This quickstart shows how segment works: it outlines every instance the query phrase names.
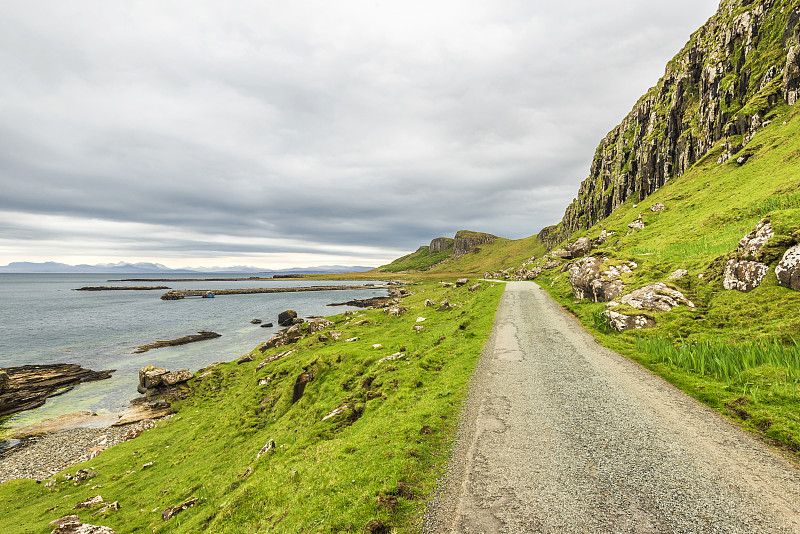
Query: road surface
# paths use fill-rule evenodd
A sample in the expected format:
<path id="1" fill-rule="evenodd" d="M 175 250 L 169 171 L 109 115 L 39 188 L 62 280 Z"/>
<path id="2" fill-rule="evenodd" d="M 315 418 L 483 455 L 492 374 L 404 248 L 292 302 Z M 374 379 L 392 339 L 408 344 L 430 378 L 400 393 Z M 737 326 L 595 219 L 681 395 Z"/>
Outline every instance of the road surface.
<path id="1" fill-rule="evenodd" d="M 475 376 L 450 468 L 425 516 L 425 533 L 509 533 L 532 532 L 557 533 L 651 532 L 764 533 L 800 532 L 800 471 L 791 463 L 734 425 L 629 360 L 601 346 L 542 289 L 532 282 L 508 282 L 491 337 Z"/>

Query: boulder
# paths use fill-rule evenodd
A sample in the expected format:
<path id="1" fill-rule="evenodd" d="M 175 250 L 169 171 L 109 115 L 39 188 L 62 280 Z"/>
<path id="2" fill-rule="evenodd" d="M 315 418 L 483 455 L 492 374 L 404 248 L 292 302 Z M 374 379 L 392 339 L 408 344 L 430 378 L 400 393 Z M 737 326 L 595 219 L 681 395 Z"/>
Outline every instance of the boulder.
<path id="1" fill-rule="evenodd" d="M 656 282 L 633 291 L 619 299 L 619 303 L 626 304 L 638 309 L 647 308 L 662 311 L 669 311 L 673 308 L 682 304 L 694 309 L 694 304 L 690 301 L 680 292 L 660 282 Z M 609 306 L 617 305 L 617 302 L 610 302 Z"/>
<path id="2" fill-rule="evenodd" d="M 434 301 L 430 299 L 426 299 L 424 303 L 424 306 L 428 307 L 435 306 L 438 304 Z"/>
<path id="3" fill-rule="evenodd" d="M 320 332 L 324 330 L 333 324 L 333 322 L 324 318 L 317 317 L 310 320 L 307 328 L 309 333 L 315 333 Z"/>
<path id="4" fill-rule="evenodd" d="M 148 398 L 155 396 L 182 396 L 178 387 L 176 387 L 192 378 L 193 374 L 189 369 L 183 369 L 172 372 L 164 368 L 148 366 L 139 370 L 139 383 L 137 387 L 137 392 L 147 395 Z"/>
<path id="5" fill-rule="evenodd" d="M 800 291 L 800 245 L 795 245 L 786 251 L 776 267 L 775 272 L 779 285 Z"/>
<path id="6" fill-rule="evenodd" d="M 741 239 L 738 245 L 738 250 L 741 259 L 745 259 L 754 260 L 768 240 L 775 234 L 770 223 L 762 219 L 751 232 Z"/>
<path id="7" fill-rule="evenodd" d="M 585 237 L 581 237 L 572 244 L 569 249 L 571 254 L 571 258 L 576 258 L 584 256 L 590 252 L 593 248 L 593 244 L 589 238 Z"/>
<path id="8" fill-rule="evenodd" d="M 659 212 L 663 211 L 667 208 L 666 207 L 663 203 L 659 202 L 655 204 L 649 207 L 652 212 Z"/>
<path id="9" fill-rule="evenodd" d="M 338 341 L 342 334 L 342 332 L 340 331 L 330 331 L 329 334 L 331 338 L 335 341 Z"/>
<path id="10" fill-rule="evenodd" d="M 446 300 L 442 302 L 442 303 L 437 309 L 436 311 L 446 311 L 452 308 L 451 304 L 450 306 L 449 300 Z"/>
<path id="11" fill-rule="evenodd" d="M 265 328 L 269 328 L 273 327 L 273 323 L 269 322 L 271 323 L 264 323 L 260 324 L 260 327 Z"/>
<path id="12" fill-rule="evenodd" d="M 260 319 L 253 319 L 249 322 L 252 324 L 261 324 L 262 322 L 262 320 Z"/>
<path id="13" fill-rule="evenodd" d="M 545 270 L 553 268 L 558 267 L 563 263 L 558 260 L 554 259 L 550 259 L 542 265 L 541 266 L 541 270 Z"/>
<path id="14" fill-rule="evenodd" d="M 162 513 L 162 519 L 166 521 L 178 513 L 196 504 L 199 500 L 198 498 L 194 497 L 186 500 L 180 504 L 175 506 L 167 507 Z"/>
<path id="15" fill-rule="evenodd" d="M 408 308 L 400 306 L 394 306 L 386 309 L 386 313 L 389 315 L 396 316 L 400 316 L 407 312 Z"/>
<path id="16" fill-rule="evenodd" d="M 480 284 L 481 283 L 477 282 L 476 283 L 468 288 L 468 291 L 473 292 L 479 289 L 480 288 Z"/>
<path id="17" fill-rule="evenodd" d="M 467 284 L 468 283 L 468 279 L 466 278 L 459 278 L 455 283 L 455 287 L 461 287 Z"/>
<path id="18" fill-rule="evenodd" d="M 115 531 L 108 527 L 86 524 L 76 520 L 61 523 L 53 530 L 51 534 L 116 534 Z"/>
<path id="19" fill-rule="evenodd" d="M 640 329 L 654 326 L 656 322 L 644 316 L 635 315 L 631 316 L 620 313 L 610 310 L 603 310 L 603 315 L 608 318 L 610 326 L 614 329 L 620 332 L 632 329 Z"/>
<path id="20" fill-rule="evenodd" d="M 644 229 L 645 227 L 641 214 L 639 214 L 638 218 L 632 222 L 628 224 L 628 227 L 632 229 L 633 230 L 640 229 Z"/>
<path id="21" fill-rule="evenodd" d="M 297 316 L 297 312 L 293 310 L 285 310 L 279 314 L 278 319 L 278 325 L 285 327 L 294 325 L 293 321 Z"/>
<path id="22" fill-rule="evenodd" d="M 603 263 L 602 259 L 595 257 L 587 257 L 573 263 L 569 270 L 569 274 L 574 296 L 580 299 L 589 298 L 596 302 L 604 302 L 611 301 L 622 293 L 624 286 L 619 277 L 621 271 L 617 268 L 610 268 L 601 272 Z"/>
<path id="23" fill-rule="evenodd" d="M 736 259 L 732 259 L 727 262 L 724 272 L 723 287 L 728 290 L 738 290 L 744 292 L 748 292 L 759 286 L 768 271 L 768 266 L 762 263 L 753 261 L 740 261 Z"/>
<path id="24" fill-rule="evenodd" d="M 688 275 L 688 271 L 685 269 L 678 269 L 672 273 L 668 276 L 668 279 L 678 279 Z"/>
<path id="25" fill-rule="evenodd" d="M 285 345 L 295 343 L 303 337 L 302 326 L 298 324 L 289 327 L 273 335 L 260 349 L 263 352 L 268 349 Z"/>
<path id="26" fill-rule="evenodd" d="M 246 354 L 237 359 L 237 364 L 241 364 L 250 362 L 254 359 L 252 355 L 250 354 Z"/>
<path id="27" fill-rule="evenodd" d="M 418 324 L 413 326 L 413 330 L 418 333 L 424 329 L 424 326 Z"/>

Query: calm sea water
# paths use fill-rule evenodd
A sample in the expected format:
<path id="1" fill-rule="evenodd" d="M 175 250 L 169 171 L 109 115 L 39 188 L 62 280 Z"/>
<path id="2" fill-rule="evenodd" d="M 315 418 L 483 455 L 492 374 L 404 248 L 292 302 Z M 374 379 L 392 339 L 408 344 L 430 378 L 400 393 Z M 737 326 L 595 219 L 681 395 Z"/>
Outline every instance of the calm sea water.
<path id="1" fill-rule="evenodd" d="M 111 278 L 189 278 L 185 275 L 55 274 L 0 274 L 0 368 L 30 364 L 75 363 L 94 370 L 117 369 L 110 379 L 82 384 L 67 394 L 49 399 L 43 407 L 18 414 L 5 421 L 3 427 L 20 427 L 52 417 L 80 410 L 108 413 L 123 411 L 137 395 L 138 370 L 148 364 L 172 369 L 188 368 L 194 372 L 211 362 L 234 360 L 277 332 L 277 317 L 282 310 L 293 309 L 301 316 L 337 314 L 352 308 L 325 306 L 331 303 L 386 295 L 386 290 L 345 290 L 313 292 L 239 295 L 225 295 L 212 299 L 192 298 L 176 301 L 163 301 L 159 298 L 165 290 L 137 291 L 72 291 L 82 286 L 141 285 L 147 286 L 164 285 L 176 289 L 212 289 L 353 284 L 352 282 L 273 280 L 267 281 L 183 282 L 108 282 Z M 159 340 L 172 339 L 195 333 L 201 330 L 209 330 L 222 334 L 220 338 L 179 346 L 152 350 L 142 354 L 132 354 L 136 347 Z M 224 274 L 197 274 L 196 278 L 246 277 L 246 275 Z M 255 318 L 274 323 L 276 327 L 266 329 L 249 323 Z"/>

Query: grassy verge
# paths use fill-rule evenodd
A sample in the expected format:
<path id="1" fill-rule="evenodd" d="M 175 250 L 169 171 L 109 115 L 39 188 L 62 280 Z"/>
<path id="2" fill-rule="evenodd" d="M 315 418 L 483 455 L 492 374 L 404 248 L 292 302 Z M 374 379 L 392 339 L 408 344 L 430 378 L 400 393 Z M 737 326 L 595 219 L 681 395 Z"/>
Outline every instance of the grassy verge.
<path id="1" fill-rule="evenodd" d="M 343 332 L 338 342 L 320 340 L 319 334 L 310 334 L 296 344 L 252 353 L 255 361 L 238 365 L 234 362 L 218 365 L 207 375 L 190 380 L 191 396 L 176 406 L 176 416 L 133 440 L 108 449 L 95 459 L 68 469 L 93 468 L 97 476 L 77 486 L 58 474 L 52 487 L 22 479 L 0 485 L 0 533 L 50 533 L 48 522 L 64 515 L 77 514 L 85 523 L 106 525 L 118 532 L 362 532 L 368 524 L 376 531 L 418 531 L 425 499 L 445 465 L 458 415 L 473 370 L 492 327 L 503 284 L 482 283 L 480 289 L 446 288 L 433 281 L 413 286 L 401 305 L 410 309 L 398 318 L 377 309 L 332 317 L 331 330 Z M 99 493 L 106 502 L 119 501 L 120 508 L 92 518 L 93 510 L 72 510 L 75 505 Z M 164 509 L 196 497 L 197 503 L 169 520 L 161 519 Z M 440 312 L 424 305 L 424 301 L 449 299 L 454 308 Z M 257 370 L 260 361 L 289 349 L 295 350 Z M 312 376 L 298 400 L 296 383 L 301 375 Z M 270 441 L 275 445 L 258 459 L 258 452 Z M 412 329 L 416 324 L 425 328 L 417 333 Z M 383 360 L 399 352 L 405 356 Z"/>

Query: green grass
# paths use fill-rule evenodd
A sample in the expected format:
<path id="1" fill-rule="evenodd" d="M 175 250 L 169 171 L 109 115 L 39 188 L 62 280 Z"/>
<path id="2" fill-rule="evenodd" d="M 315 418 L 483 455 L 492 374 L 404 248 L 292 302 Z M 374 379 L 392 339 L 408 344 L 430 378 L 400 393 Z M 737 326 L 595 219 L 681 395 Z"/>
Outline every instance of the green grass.
<path id="1" fill-rule="evenodd" d="M 425 498 L 430 495 L 445 464 L 470 377 L 493 324 L 503 285 L 483 283 L 478 291 L 443 287 L 432 281 L 411 287 L 413 294 L 402 303 L 411 310 L 398 318 L 377 310 L 334 316 L 332 329 L 344 332 L 339 342 L 323 342 L 313 334 L 291 347 L 297 351 L 256 371 L 259 361 L 288 347 L 272 349 L 246 364 L 227 363 L 214 368 L 209 376 L 190 380 L 191 396 L 175 406 L 178 415 L 131 441 L 109 448 L 92 461 L 68 468 L 71 473 L 82 467 L 93 467 L 99 475 L 78 487 L 58 475 L 52 489 L 25 479 L 0 485 L 0 533 L 50 533 L 49 521 L 75 512 L 86 523 L 107 525 L 120 534 L 138 532 L 361 532 L 368 521 L 379 520 L 401 532 L 419 531 Z M 108 502 L 119 501 L 120 509 L 96 518 L 89 511 L 72 511 L 74 505 L 98 493 Z M 192 497 L 200 498 L 198 504 L 165 522 L 161 517 L 163 509 Z M 303 372 L 315 375 L 297 402 L 291 402 L 296 378 Z M 448 298 L 455 308 L 443 313 L 422 305 L 427 297 L 437 301 Z M 275 440 L 275 450 L 256 459 L 258 452 L 270 440 Z M 382 358 L 401 351 L 407 357 L 379 363 Z M 343 413 L 322 421 L 324 417 L 340 406 L 347 406 Z M 425 326 L 420 334 L 413 331 L 415 323 Z M 343 342 L 350 337 L 360 337 L 359 341 Z"/>

